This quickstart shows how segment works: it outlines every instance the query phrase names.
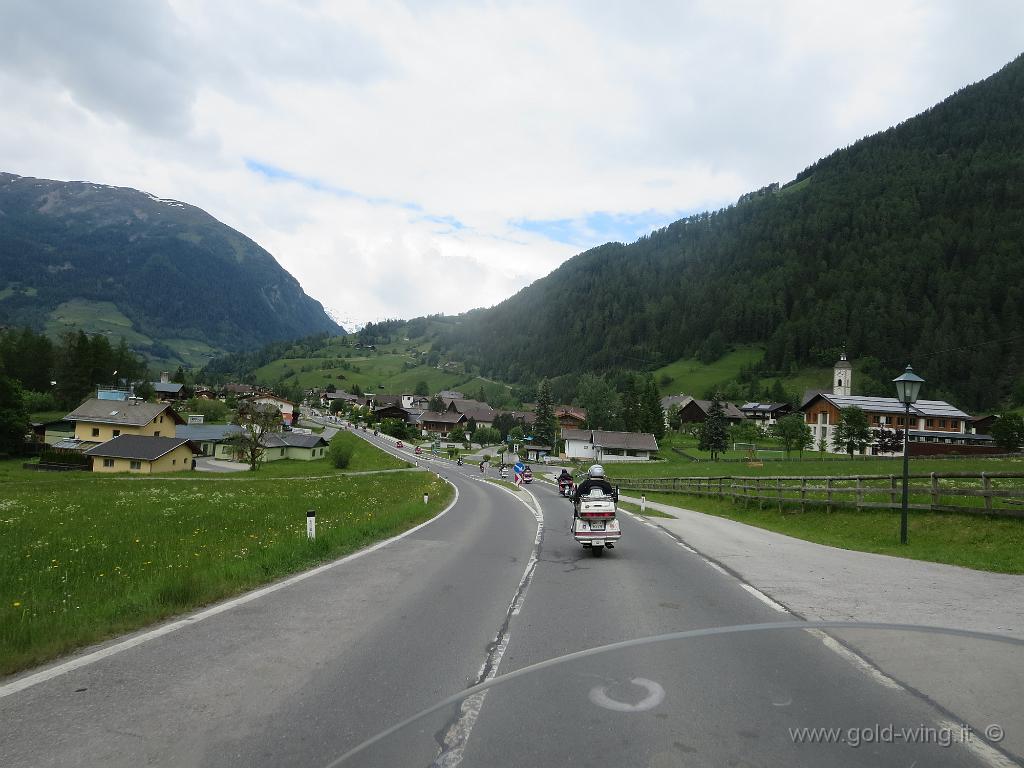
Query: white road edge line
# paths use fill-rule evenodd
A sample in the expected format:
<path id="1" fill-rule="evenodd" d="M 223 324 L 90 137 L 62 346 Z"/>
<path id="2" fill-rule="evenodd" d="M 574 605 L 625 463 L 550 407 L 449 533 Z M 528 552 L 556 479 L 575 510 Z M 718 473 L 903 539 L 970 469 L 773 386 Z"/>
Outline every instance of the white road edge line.
<path id="1" fill-rule="evenodd" d="M 993 768 L 1019 768 L 1019 764 L 978 738 L 976 734 L 970 733 L 964 740 L 955 742 L 973 754 L 980 760 Z M 941 719 L 937 721 L 937 725 L 949 733 L 963 733 L 965 726 L 961 723 L 955 723 L 948 720 Z"/>
<path id="2" fill-rule="evenodd" d="M 848 661 L 878 683 L 893 690 L 906 691 L 904 686 L 831 636 L 820 630 L 808 630 L 809 634 L 818 638 L 827 648 Z"/>
<path id="3" fill-rule="evenodd" d="M 771 598 L 767 595 L 754 587 L 744 582 L 740 582 L 741 587 L 756 598 L 778 612 L 791 615 L 789 610 L 784 606 Z"/>
<path id="4" fill-rule="evenodd" d="M 434 517 L 398 535 L 341 558 L 295 575 L 224 602 L 117 643 L 21 678 L 0 686 L 0 698 L 3 698 L 150 641 L 169 634 L 315 576 L 385 547 L 408 536 L 439 519 L 452 509 L 459 500 L 459 492 L 455 484 L 445 480 L 454 488 L 455 496 L 449 505 Z"/>

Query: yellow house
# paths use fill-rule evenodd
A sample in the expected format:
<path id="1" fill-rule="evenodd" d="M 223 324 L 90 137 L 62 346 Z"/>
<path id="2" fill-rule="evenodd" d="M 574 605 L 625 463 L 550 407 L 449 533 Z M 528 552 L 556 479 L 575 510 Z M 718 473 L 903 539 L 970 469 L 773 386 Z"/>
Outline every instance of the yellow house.
<path id="1" fill-rule="evenodd" d="M 193 456 L 199 453 L 193 443 L 184 438 L 160 437 L 141 435 L 121 435 L 84 452 L 91 458 L 93 472 L 121 472 L 154 473 L 184 471 L 192 469 Z"/>
<path id="2" fill-rule="evenodd" d="M 64 418 L 75 423 L 74 439 L 88 443 L 104 443 L 122 435 L 140 435 L 172 438 L 176 436 L 176 425 L 186 423 L 167 403 L 149 403 L 138 400 L 103 400 L 92 398 L 83 403 Z"/>

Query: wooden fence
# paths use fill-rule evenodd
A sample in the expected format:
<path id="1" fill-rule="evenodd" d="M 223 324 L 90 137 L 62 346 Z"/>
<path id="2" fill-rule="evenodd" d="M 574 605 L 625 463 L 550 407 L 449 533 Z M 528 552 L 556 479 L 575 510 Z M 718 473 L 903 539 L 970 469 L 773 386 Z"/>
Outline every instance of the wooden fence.
<path id="1" fill-rule="evenodd" d="M 900 510 L 902 503 L 902 475 L 816 476 L 779 476 L 771 477 L 737 476 L 652 478 L 623 478 L 615 481 L 622 490 L 653 491 L 732 499 L 745 505 L 756 503 L 762 508 L 767 504 L 777 505 L 780 511 L 798 508 L 802 511 L 809 506 L 823 506 L 829 511 L 835 508 Z M 910 497 L 908 507 L 915 510 L 980 514 L 1024 518 L 1024 473 L 999 472 L 983 473 L 950 472 L 934 473 L 911 473 L 908 488 Z"/>

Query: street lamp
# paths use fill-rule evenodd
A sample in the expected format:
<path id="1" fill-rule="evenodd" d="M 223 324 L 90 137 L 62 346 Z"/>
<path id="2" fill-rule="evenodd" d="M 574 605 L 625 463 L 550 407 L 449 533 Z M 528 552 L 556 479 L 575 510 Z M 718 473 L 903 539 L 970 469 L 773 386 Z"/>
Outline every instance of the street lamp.
<path id="1" fill-rule="evenodd" d="M 909 451 L 908 450 L 910 421 L 910 408 L 917 400 L 919 392 L 924 380 L 913 372 L 912 367 L 908 364 L 905 370 L 900 376 L 893 380 L 896 386 L 898 400 L 905 405 L 903 464 L 902 508 L 901 510 L 900 541 L 903 545 L 907 544 L 908 512 Z"/>

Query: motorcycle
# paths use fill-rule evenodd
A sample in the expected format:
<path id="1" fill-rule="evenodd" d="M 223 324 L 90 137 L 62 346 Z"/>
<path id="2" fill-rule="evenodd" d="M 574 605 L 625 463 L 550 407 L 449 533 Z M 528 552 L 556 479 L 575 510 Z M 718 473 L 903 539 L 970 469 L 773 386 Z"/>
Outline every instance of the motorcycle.
<path id="1" fill-rule="evenodd" d="M 558 483 L 559 494 L 566 498 L 571 498 L 575 487 L 574 481 L 570 478 L 560 479 Z"/>
<path id="2" fill-rule="evenodd" d="M 461 457 L 457 459 L 457 466 L 461 467 L 463 464 L 464 463 Z"/>
<path id="3" fill-rule="evenodd" d="M 607 495 L 597 488 L 592 489 L 587 495 L 578 499 L 575 506 L 572 529 L 573 537 L 586 549 L 590 549 L 595 558 L 601 556 L 605 548 L 611 549 L 616 545 L 621 537 L 621 529 L 616 516 L 618 496 L 617 486 L 611 495 Z"/>
<path id="4" fill-rule="evenodd" d="M 523 473 L 523 482 L 527 484 L 533 482 L 533 473 L 531 467 L 526 467 Z"/>

